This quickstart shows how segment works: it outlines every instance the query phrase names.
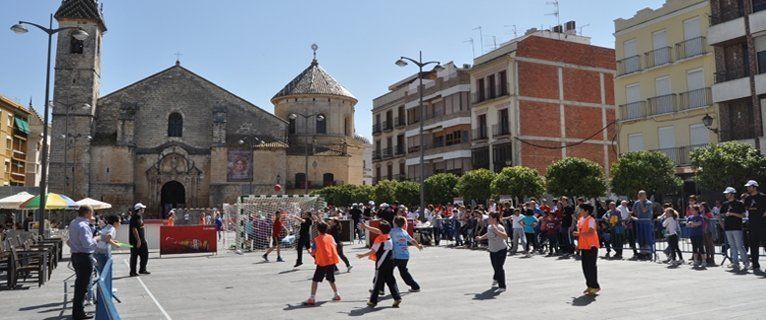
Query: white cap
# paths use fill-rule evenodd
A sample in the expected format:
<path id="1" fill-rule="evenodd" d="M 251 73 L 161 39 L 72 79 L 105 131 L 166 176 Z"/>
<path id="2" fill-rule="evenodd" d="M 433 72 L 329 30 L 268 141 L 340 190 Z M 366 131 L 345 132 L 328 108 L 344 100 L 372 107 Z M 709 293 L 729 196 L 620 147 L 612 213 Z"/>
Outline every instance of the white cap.
<path id="1" fill-rule="evenodd" d="M 134 210 L 137 211 L 141 209 L 145 209 L 146 207 L 146 206 L 139 202 L 134 205 Z"/>
<path id="2" fill-rule="evenodd" d="M 379 206 L 382 208 L 386 208 L 390 206 L 386 203 L 383 203 Z"/>
<path id="3" fill-rule="evenodd" d="M 749 187 L 754 186 L 752 187 L 756 187 L 760 186 L 758 184 L 755 180 L 749 180 L 745 185 L 745 187 Z"/>
<path id="4" fill-rule="evenodd" d="M 726 194 L 736 194 L 736 190 L 735 189 L 731 187 L 727 187 L 723 193 Z"/>
<path id="5" fill-rule="evenodd" d="M 375 204 L 375 202 L 374 201 L 370 201 L 367 203 L 371 206 L 374 206 Z"/>

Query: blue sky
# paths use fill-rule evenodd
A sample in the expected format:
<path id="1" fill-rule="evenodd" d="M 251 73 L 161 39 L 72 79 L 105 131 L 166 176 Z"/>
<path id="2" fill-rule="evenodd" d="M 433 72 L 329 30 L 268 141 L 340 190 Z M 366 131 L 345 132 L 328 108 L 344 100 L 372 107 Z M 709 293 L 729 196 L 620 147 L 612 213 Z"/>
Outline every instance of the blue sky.
<path id="1" fill-rule="evenodd" d="M 426 59 L 460 64 L 472 62 L 472 50 L 468 38 L 474 38 L 477 56 L 482 51 L 478 27 L 482 27 L 485 51 L 492 48 L 494 38 L 498 44 L 513 38 L 513 24 L 521 35 L 527 28 L 555 26 L 554 8 L 543 0 L 276 0 L 269 1 L 239 0 L 214 1 L 203 0 L 102 0 L 108 30 L 103 41 L 102 96 L 168 67 L 175 62 L 174 52 L 181 52 L 182 65 L 268 111 L 272 111 L 271 97 L 311 62 L 311 43 L 319 44 L 319 63 L 359 99 L 356 109 L 356 132 L 370 138 L 372 99 L 385 93 L 389 85 L 415 72 L 414 67 L 398 68 L 393 62 L 402 55 L 415 57 L 421 49 Z M 47 23 L 48 15 L 56 10 L 60 0 L 0 0 L 0 44 L 0 93 L 26 104 L 31 96 L 38 107 L 44 98 L 45 38 L 43 33 L 33 30 L 24 35 L 15 35 L 7 28 L 19 20 Z M 614 47 L 613 20 L 620 17 L 627 18 L 644 7 L 658 8 L 665 0 L 560 0 L 560 21 L 576 20 L 586 36 L 592 37 L 594 45 Z"/>

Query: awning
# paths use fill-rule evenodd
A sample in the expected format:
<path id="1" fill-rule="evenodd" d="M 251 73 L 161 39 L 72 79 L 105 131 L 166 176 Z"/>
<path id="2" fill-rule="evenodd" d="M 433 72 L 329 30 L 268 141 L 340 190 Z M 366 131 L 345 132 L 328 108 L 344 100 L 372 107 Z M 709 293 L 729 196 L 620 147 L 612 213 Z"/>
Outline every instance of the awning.
<path id="1" fill-rule="evenodd" d="M 30 131 L 29 125 L 27 121 L 21 118 L 17 117 L 15 117 L 15 121 L 17 129 L 22 132 L 29 135 Z"/>

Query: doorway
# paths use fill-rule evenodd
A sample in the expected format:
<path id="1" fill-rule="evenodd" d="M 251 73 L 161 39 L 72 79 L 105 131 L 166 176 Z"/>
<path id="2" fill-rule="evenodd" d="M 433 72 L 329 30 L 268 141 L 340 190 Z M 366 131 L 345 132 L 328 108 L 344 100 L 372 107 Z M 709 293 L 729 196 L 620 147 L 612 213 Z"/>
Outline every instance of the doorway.
<path id="1" fill-rule="evenodd" d="M 185 207 L 185 189 L 183 185 L 179 182 L 175 181 L 169 181 L 162 186 L 161 193 L 161 206 L 162 218 L 165 218 L 170 210 L 174 208 L 181 208 Z"/>

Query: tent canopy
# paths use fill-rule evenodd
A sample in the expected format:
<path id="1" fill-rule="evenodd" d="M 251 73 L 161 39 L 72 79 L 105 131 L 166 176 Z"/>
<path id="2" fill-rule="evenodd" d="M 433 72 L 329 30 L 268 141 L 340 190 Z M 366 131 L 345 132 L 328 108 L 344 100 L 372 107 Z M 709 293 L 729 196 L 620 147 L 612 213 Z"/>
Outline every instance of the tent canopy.
<path id="1" fill-rule="evenodd" d="M 34 197 L 35 196 L 23 191 L 15 195 L 0 199 L 0 209 L 19 209 L 21 204 L 25 202 Z"/>
<path id="2" fill-rule="evenodd" d="M 89 198 L 83 198 L 75 203 L 79 206 L 88 205 L 92 207 L 95 210 L 109 209 L 112 208 L 111 204 L 93 199 Z"/>
<path id="3" fill-rule="evenodd" d="M 45 209 L 48 210 L 69 210 L 76 209 L 79 207 L 74 200 L 64 195 L 59 194 L 55 193 L 48 193 L 47 195 Z M 38 195 L 22 203 L 20 206 L 21 209 L 35 209 L 39 208 L 40 204 L 40 196 Z"/>

